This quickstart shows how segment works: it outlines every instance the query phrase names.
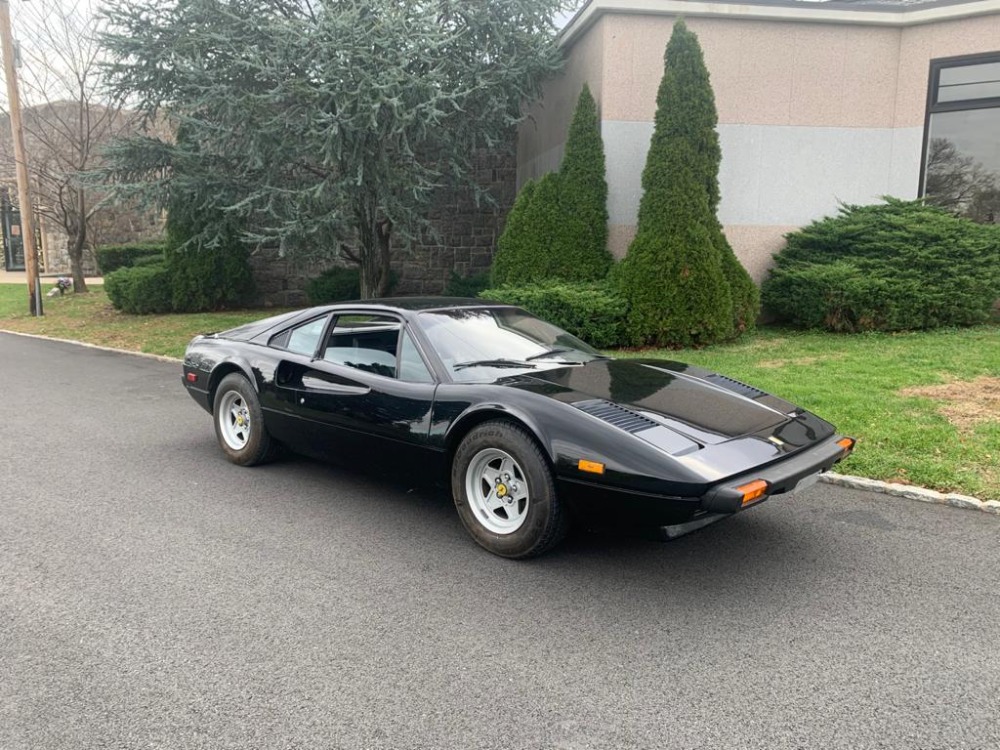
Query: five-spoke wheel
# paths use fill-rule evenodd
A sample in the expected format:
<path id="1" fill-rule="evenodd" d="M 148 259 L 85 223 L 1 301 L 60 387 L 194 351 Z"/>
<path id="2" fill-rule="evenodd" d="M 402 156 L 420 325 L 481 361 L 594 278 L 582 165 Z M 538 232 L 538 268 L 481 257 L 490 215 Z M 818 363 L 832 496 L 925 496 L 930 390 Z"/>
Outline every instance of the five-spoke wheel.
<path id="1" fill-rule="evenodd" d="M 250 466 L 264 462 L 273 456 L 276 448 L 265 428 L 257 394 L 250 382 L 241 374 L 233 373 L 223 377 L 216 390 L 213 409 L 216 432 L 219 443 L 229 460 L 239 465 Z"/>
<path id="2" fill-rule="evenodd" d="M 508 421 L 492 421 L 478 425 L 465 436 L 454 455 L 452 466 L 452 487 L 455 503 L 464 525 L 478 543 L 493 553 L 510 558 L 525 558 L 543 553 L 562 539 L 567 529 L 567 520 L 556 493 L 552 472 L 547 459 L 533 438 L 523 427 Z"/>
<path id="3" fill-rule="evenodd" d="M 528 481 L 522 469 L 508 453 L 498 448 L 486 448 L 474 456 L 466 471 L 466 494 L 472 511 L 480 523 L 490 531 L 503 535 L 513 533 L 524 523 L 530 502 Z"/>

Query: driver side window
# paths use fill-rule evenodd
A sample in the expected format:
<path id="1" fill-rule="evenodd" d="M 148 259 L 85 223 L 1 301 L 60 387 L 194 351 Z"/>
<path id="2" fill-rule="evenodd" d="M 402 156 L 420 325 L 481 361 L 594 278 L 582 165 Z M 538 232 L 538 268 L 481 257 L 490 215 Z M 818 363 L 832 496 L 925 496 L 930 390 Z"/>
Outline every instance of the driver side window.
<path id="1" fill-rule="evenodd" d="M 380 315 L 340 315 L 330 332 L 324 348 L 323 359 L 329 362 L 392 378 L 397 376 L 396 359 L 400 327 L 399 321 L 392 317 Z"/>

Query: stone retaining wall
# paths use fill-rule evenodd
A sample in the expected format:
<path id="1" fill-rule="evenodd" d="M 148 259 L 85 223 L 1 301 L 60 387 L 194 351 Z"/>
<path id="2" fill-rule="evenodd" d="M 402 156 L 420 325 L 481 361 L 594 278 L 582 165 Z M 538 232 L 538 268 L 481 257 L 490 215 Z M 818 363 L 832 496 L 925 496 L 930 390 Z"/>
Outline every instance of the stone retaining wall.
<path id="1" fill-rule="evenodd" d="M 475 157 L 475 181 L 490 192 L 496 202 L 495 207 L 482 201 L 478 207 L 471 191 L 441 190 L 428 216 L 436 230 L 437 237 L 427 236 L 408 251 L 400 247 L 393 250 L 393 267 L 400 276 L 394 293 L 398 295 L 435 295 L 443 292 L 453 272 L 464 277 L 488 270 L 505 220 L 516 195 L 516 154 L 512 149 L 500 151 L 482 152 Z M 261 251 L 251 259 L 261 301 L 266 306 L 295 307 L 307 305 L 306 289 L 309 281 L 337 262 L 328 260 L 299 260 L 278 257 L 276 252 Z"/>

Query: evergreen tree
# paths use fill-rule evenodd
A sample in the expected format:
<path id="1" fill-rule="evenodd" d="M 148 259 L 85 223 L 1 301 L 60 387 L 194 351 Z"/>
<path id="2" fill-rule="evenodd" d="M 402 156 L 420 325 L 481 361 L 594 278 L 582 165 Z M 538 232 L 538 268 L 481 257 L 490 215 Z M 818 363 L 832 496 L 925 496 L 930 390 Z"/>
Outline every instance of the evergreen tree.
<path id="1" fill-rule="evenodd" d="M 737 318 L 744 321 L 748 316 L 745 288 L 739 272 L 753 286 L 726 242 L 715 214 L 719 200 L 718 171 L 721 160 L 714 99 L 698 38 L 678 20 L 666 49 L 664 74 L 658 92 L 654 132 L 642 178 L 643 190 L 636 236 L 616 277 L 630 304 L 629 334 L 634 344 L 682 345 L 707 344 L 733 335 Z M 736 295 L 729 277 L 735 279 Z"/>
<path id="2" fill-rule="evenodd" d="M 491 285 L 495 287 L 504 285 L 516 279 L 528 259 L 542 256 L 545 244 L 540 236 L 532 231 L 529 223 L 531 206 L 536 187 L 536 182 L 529 180 L 522 188 L 515 201 L 511 210 L 507 216 L 504 230 L 498 241 L 498 246 L 491 269 Z"/>
<path id="3" fill-rule="evenodd" d="M 567 139 L 564 156 L 558 172 L 545 174 L 529 191 L 527 184 L 518 197 L 499 242 L 491 282 L 495 285 L 551 280 L 592 281 L 605 278 L 614 260 L 607 248 L 607 191 L 605 160 L 596 103 L 586 83 L 579 98 Z"/>
<path id="4" fill-rule="evenodd" d="M 193 312 L 229 308 L 251 302 L 256 287 L 249 261 L 249 248 L 240 238 L 239 224 L 236 216 L 211 207 L 209 197 L 203 191 L 210 188 L 199 178 L 189 179 L 192 172 L 197 175 L 203 157 L 192 128 L 181 126 L 178 131 L 172 161 L 173 178 L 166 223 L 166 259 L 173 310 L 180 312 Z"/>
<path id="5" fill-rule="evenodd" d="M 718 179 L 722 155 L 717 131 L 718 117 L 709 75 L 696 34 L 688 30 L 683 21 L 677 21 L 667 52 L 670 58 L 670 44 L 674 45 L 678 84 L 677 96 L 686 108 L 684 116 L 671 119 L 670 128 L 675 137 L 687 139 L 694 147 L 697 154 L 697 172 L 704 181 L 714 226 L 710 227 L 713 242 L 721 256 L 722 266 L 732 296 L 735 330 L 739 332 L 753 327 L 760 311 L 759 290 L 736 256 L 716 216 L 721 196 Z"/>
<path id="6" fill-rule="evenodd" d="M 587 281 L 604 279 L 613 261 L 607 246 L 608 223 L 606 170 L 603 143 L 596 104 L 588 85 L 584 84 L 568 134 L 564 155 L 559 171 L 559 221 L 553 228 L 552 267 L 550 275 L 555 278 L 573 281 Z"/>
<path id="7" fill-rule="evenodd" d="M 205 160 L 187 179 L 201 181 L 206 220 L 202 235 L 221 237 L 227 218 L 239 222 L 240 239 L 300 257 L 342 255 L 360 263 L 362 295 L 377 296 L 387 288 L 392 251 L 432 232 L 429 209 L 442 188 L 469 190 L 488 201 L 487 190 L 476 182 L 475 153 L 504 145 L 523 116 L 522 104 L 537 97 L 542 82 L 562 64 L 553 19 L 563 0 L 428 0 L 414 3 L 395 0 L 111 0 L 102 7 L 110 30 L 102 38 L 111 60 L 106 70 L 112 95 L 131 102 L 152 122 L 184 123 L 195 132 Z M 110 174 L 121 197 L 139 196 L 162 208 L 171 189 L 169 164 L 176 146 L 169 137 L 136 138 L 112 151 Z"/>

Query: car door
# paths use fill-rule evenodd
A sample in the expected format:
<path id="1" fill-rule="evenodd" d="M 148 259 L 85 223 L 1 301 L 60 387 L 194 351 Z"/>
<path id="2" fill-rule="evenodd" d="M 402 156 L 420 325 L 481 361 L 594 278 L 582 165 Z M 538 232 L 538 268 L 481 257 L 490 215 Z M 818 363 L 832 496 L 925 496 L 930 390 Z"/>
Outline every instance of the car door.
<path id="1" fill-rule="evenodd" d="M 308 452 L 316 437 L 304 427 L 302 417 L 298 409 L 298 398 L 295 388 L 281 379 L 293 366 L 306 367 L 314 360 L 324 340 L 324 336 L 333 315 L 324 313 L 285 329 L 271 336 L 267 343 L 270 350 L 268 361 L 271 367 L 260 369 L 260 390 L 259 395 L 267 430 L 278 441 L 296 450 Z"/>
<path id="2" fill-rule="evenodd" d="M 296 414 L 310 424 L 305 428 L 312 443 L 309 452 L 353 462 L 389 462 L 394 465 L 418 465 L 435 452 L 427 445 L 436 383 L 417 345 L 401 319 L 390 314 L 339 313 L 329 326 L 316 357 L 306 363 L 289 357 L 279 365 L 276 381 L 294 392 Z"/>

